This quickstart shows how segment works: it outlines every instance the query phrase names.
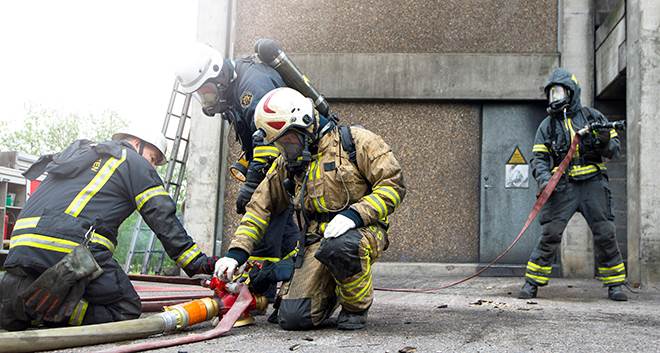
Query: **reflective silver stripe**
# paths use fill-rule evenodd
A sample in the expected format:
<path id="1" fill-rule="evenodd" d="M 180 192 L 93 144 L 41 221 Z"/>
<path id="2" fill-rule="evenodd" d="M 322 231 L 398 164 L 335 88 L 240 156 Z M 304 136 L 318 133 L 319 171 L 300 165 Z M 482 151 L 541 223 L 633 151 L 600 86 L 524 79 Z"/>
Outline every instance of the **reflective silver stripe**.
<path id="1" fill-rule="evenodd" d="M 40 217 L 29 217 L 27 218 L 22 218 L 17 220 L 13 229 L 18 230 L 30 228 L 35 228 L 40 219 Z"/>
<path id="2" fill-rule="evenodd" d="M 37 234 L 22 234 L 13 236 L 10 241 L 10 248 L 21 246 L 25 246 L 66 253 L 70 253 L 79 243 L 72 241 L 48 236 Z M 115 249 L 115 245 L 107 238 L 97 233 L 94 233 L 91 238 L 91 242 L 101 244 L 113 253 Z"/>
<path id="3" fill-rule="evenodd" d="M 201 251 L 198 247 L 197 244 L 193 244 L 193 245 L 177 258 L 176 262 L 181 268 L 185 268 L 197 255 L 201 253 Z"/>
<path id="4" fill-rule="evenodd" d="M 110 157 L 96 175 L 78 194 L 64 212 L 75 217 L 79 215 L 87 204 L 92 198 L 107 182 L 114 173 L 117 168 L 125 161 L 127 153 L 125 149 L 122 149 L 122 156 L 120 160 L 113 157 Z"/>
<path id="5" fill-rule="evenodd" d="M 25 246 L 39 248 L 47 250 L 66 253 L 70 253 L 75 247 L 79 245 L 78 243 L 72 241 L 36 234 L 24 234 L 13 236 L 10 241 L 10 249 L 20 246 Z"/>
<path id="6" fill-rule="evenodd" d="M 168 192 L 164 189 L 165 188 L 161 185 L 154 187 L 150 188 L 144 191 L 135 197 L 135 201 L 138 212 L 148 200 L 156 196 L 170 196 Z"/>
<path id="7" fill-rule="evenodd" d="M 279 66 L 286 56 L 286 54 L 282 51 L 280 51 L 280 54 L 270 63 L 268 64 L 272 67 L 276 69 Z"/>
<path id="8" fill-rule="evenodd" d="M 115 245 L 113 244 L 111 240 L 95 232 L 94 232 L 90 240 L 92 243 L 96 243 L 105 246 L 110 252 L 114 253 L 115 249 Z"/>

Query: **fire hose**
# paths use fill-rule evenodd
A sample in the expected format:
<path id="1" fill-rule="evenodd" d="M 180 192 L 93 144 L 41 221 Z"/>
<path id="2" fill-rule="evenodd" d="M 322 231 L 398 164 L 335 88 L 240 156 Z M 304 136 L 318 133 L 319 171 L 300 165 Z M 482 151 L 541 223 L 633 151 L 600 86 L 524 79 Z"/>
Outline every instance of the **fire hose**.
<path id="1" fill-rule="evenodd" d="M 583 136 L 592 130 L 607 129 L 625 129 L 625 121 L 617 121 L 603 124 L 599 123 L 595 123 L 587 126 L 577 132 L 571 143 L 569 150 L 559 166 L 557 171 L 553 174 L 548 183 L 538 197 L 522 229 L 507 248 L 488 264 L 473 274 L 459 280 L 434 288 L 425 289 L 397 288 L 389 288 L 375 287 L 374 290 L 392 292 L 427 293 L 432 293 L 455 286 L 468 281 L 478 276 L 485 271 L 490 268 L 508 253 L 517 243 L 531 224 L 550 197 L 559 181 L 572 159 L 581 136 Z"/>
<path id="2" fill-rule="evenodd" d="M 0 352 L 30 352 L 68 348 L 145 338 L 153 335 L 178 331 L 220 316 L 222 318 L 216 327 L 206 332 L 173 339 L 129 345 L 109 350 L 109 352 L 133 352 L 201 341 L 219 336 L 229 331 L 240 316 L 252 310 L 265 310 L 267 303 L 264 297 L 251 295 L 246 285 L 239 283 L 225 283 L 213 277 L 208 286 L 214 290 L 215 297 L 200 299 L 164 308 L 166 311 L 146 318 L 84 326 L 0 333 Z"/>

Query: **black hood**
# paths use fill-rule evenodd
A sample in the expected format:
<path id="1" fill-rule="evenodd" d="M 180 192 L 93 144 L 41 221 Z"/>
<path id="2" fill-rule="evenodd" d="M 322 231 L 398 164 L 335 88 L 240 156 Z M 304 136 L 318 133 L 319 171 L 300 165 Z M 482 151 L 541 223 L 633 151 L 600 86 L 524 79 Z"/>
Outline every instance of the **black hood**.
<path id="1" fill-rule="evenodd" d="M 581 91 L 577 78 L 567 70 L 562 68 L 556 68 L 550 76 L 544 88 L 546 99 L 548 98 L 549 90 L 554 84 L 559 84 L 567 88 L 571 93 L 571 99 L 570 104 L 569 111 L 575 112 L 579 111 L 581 107 L 581 103 L 580 99 Z"/>

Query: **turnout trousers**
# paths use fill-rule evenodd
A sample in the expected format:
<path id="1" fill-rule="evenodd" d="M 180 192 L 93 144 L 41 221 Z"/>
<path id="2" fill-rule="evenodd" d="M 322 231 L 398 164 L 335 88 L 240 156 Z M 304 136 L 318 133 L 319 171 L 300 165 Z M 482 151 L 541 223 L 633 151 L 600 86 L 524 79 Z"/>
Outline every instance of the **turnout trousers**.
<path id="1" fill-rule="evenodd" d="M 597 267 L 597 276 L 605 286 L 613 286 L 623 284 L 626 279 L 625 268 L 615 235 L 614 217 L 612 213 L 611 196 L 607 176 L 599 175 L 583 181 L 567 181 L 563 179 L 542 210 L 540 217 L 540 222 L 542 229 L 542 235 L 528 262 L 525 276 L 527 281 L 538 286 L 546 285 L 549 281 L 549 276 L 551 272 L 551 265 L 555 257 L 562 238 L 562 234 L 570 218 L 578 211 L 584 216 L 593 234 L 595 258 Z"/>
<path id="2" fill-rule="evenodd" d="M 47 326 L 85 325 L 127 320 L 139 318 L 141 311 L 141 302 L 128 277 L 120 266 L 111 256 L 111 252 L 105 251 L 95 257 L 104 272 L 86 287 L 83 298 L 74 309 L 72 315 L 64 322 L 45 322 Z M 12 331 L 23 330 L 29 327 L 33 319 L 25 310 L 24 303 L 19 294 L 25 290 L 37 278 L 28 274 L 19 268 L 8 269 L 0 281 L 0 328 Z"/>
<path id="3" fill-rule="evenodd" d="M 320 235 L 308 234 L 307 241 L 314 243 L 308 244 L 303 255 L 304 259 L 302 266 L 296 269 L 291 280 L 282 286 L 278 318 L 279 325 L 286 330 L 304 330 L 316 327 L 332 314 L 338 305 L 348 312 L 359 312 L 369 308 L 373 300 L 373 284 L 371 267 L 387 247 L 388 243 L 386 231 L 379 224 L 351 230 L 336 238 L 322 238 L 317 242 L 312 242 Z"/>

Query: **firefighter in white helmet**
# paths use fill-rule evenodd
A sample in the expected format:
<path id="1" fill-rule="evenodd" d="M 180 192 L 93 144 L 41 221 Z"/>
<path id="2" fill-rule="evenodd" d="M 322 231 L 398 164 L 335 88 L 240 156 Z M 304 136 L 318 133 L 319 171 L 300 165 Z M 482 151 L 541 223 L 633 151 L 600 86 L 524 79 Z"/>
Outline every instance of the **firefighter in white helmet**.
<path id="1" fill-rule="evenodd" d="M 0 282 L 0 328 L 8 330 L 24 330 L 34 322 L 59 326 L 103 323 L 138 318 L 141 313 L 140 299 L 126 274 L 112 256 L 117 244 L 118 228 L 125 219 L 137 210 L 162 243 L 167 254 L 190 276 L 201 273 L 212 274 L 216 258 L 206 256 L 187 233 L 176 216 L 176 205 L 165 189 L 154 167 L 165 164 L 166 140 L 159 131 L 146 127 L 133 127 L 114 134 L 111 141 L 96 143 L 86 140 L 77 140 L 60 153 L 43 156 L 23 174 L 29 179 L 35 179 L 45 172 L 49 173 L 39 187 L 27 201 L 16 222 L 12 233 L 9 253 L 4 264 L 7 272 Z"/>
<path id="2" fill-rule="evenodd" d="M 216 263 L 215 274 L 229 279 L 262 238 L 268 236 L 264 231 L 270 221 L 270 217 L 293 204 L 298 211 L 305 236 L 303 254 L 298 254 L 302 262 L 290 281 L 283 287 L 277 320 L 281 327 L 288 330 L 303 330 L 315 327 L 332 314 L 338 303 L 341 307 L 337 328 L 351 330 L 365 328 L 367 312 L 373 301 L 373 287 L 371 266 L 388 246 L 388 217 L 400 204 L 406 193 L 401 168 L 388 145 L 377 135 L 363 128 L 336 126 L 334 121 L 318 114 L 310 100 L 291 88 L 278 88 L 266 94 L 257 107 L 255 125 L 264 135 L 266 141 L 274 143 L 282 154 L 275 162 L 253 196 L 230 244 L 228 254 Z"/>
<path id="3" fill-rule="evenodd" d="M 224 59 L 218 51 L 205 44 L 198 44 L 189 50 L 189 58 L 181 64 L 176 74 L 180 90 L 185 93 L 192 93 L 202 105 L 203 112 L 209 116 L 220 115 L 232 125 L 241 144 L 247 166 L 236 200 L 236 210 L 238 214 L 244 214 L 246 205 L 259 184 L 264 178 L 271 164 L 279 154 L 278 148 L 264 142 L 260 135 L 255 135 L 254 113 L 257 104 L 264 94 L 285 84 L 280 75 L 272 68 L 252 56 L 236 60 Z M 274 299 L 276 282 L 290 278 L 292 270 L 296 243 L 300 237 L 299 231 L 292 217 L 292 209 L 286 209 L 278 214 L 272 215 L 265 239 L 252 254 L 250 260 L 262 262 L 250 274 L 253 292 L 266 294 L 270 299 Z"/>

